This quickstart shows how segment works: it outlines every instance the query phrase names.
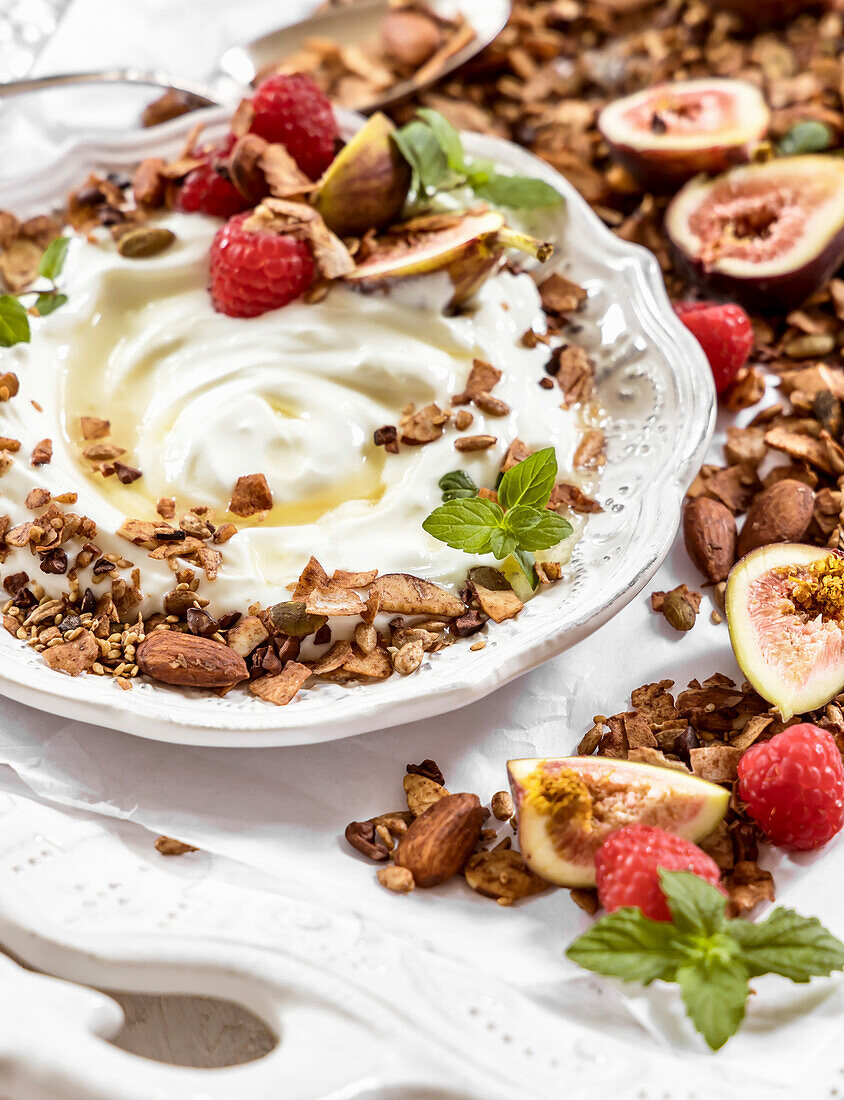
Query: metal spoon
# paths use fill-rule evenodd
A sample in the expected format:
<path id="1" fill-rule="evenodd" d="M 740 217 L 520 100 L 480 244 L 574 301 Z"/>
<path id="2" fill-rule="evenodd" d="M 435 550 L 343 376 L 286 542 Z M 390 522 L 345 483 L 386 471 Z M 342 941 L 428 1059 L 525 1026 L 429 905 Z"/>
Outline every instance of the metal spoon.
<path id="1" fill-rule="evenodd" d="M 234 102 L 245 94 L 256 75 L 269 64 L 279 64 L 303 48 L 308 38 L 329 38 L 348 46 L 360 44 L 376 36 L 381 21 L 391 8 L 390 0 L 367 0 L 320 13 L 298 23 L 272 31 L 245 44 L 228 49 L 218 63 L 218 70 L 207 85 L 172 77 L 167 73 L 136 68 L 118 68 L 89 72 L 57 74 L 0 82 L 0 99 L 25 93 L 65 85 L 88 85 L 104 83 L 124 83 L 161 87 L 191 94 L 207 105 Z M 463 64 L 487 46 L 506 24 L 511 8 L 511 0 L 459 0 L 450 8 L 459 10 L 475 33 L 475 37 L 433 72 L 420 80 L 416 76 L 384 90 L 374 92 L 372 100 L 355 108 L 365 114 L 387 107 L 428 86 Z M 449 8 L 443 0 L 431 3 L 433 10 Z"/>

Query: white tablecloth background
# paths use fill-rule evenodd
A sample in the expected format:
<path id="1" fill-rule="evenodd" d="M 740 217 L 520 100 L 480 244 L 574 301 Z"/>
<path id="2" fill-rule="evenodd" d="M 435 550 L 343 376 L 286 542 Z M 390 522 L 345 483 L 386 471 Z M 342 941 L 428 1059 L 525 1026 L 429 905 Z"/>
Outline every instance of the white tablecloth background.
<path id="1" fill-rule="evenodd" d="M 20 788 L 12 771 L 40 798 L 138 823 L 274 875 L 285 892 L 353 909 L 436 950 L 499 975 L 560 1012 L 572 1011 L 563 988 L 576 972 L 562 957 L 563 948 L 589 921 L 563 892 L 553 891 L 508 910 L 472 895 L 461 882 L 407 897 L 391 895 L 376 884 L 373 865 L 351 853 L 341 836 L 346 822 L 401 806 L 404 764 L 432 756 L 441 766 L 451 790 L 472 790 L 485 799 L 506 786 L 505 763 L 508 758 L 570 753 L 597 713 L 610 714 L 626 708 L 631 688 L 668 677 L 683 687 L 689 678 L 719 671 L 741 678 L 732 656 L 725 625 L 711 625 L 709 597 L 691 634 L 679 635 L 649 609 L 649 592 L 699 580 L 679 543 L 650 587 L 592 638 L 482 701 L 444 717 L 320 746 L 262 750 L 216 750 L 160 744 L 65 720 L 0 699 L 0 769 L 0 787 Z M 240 3 L 187 0 L 76 0 L 37 64 L 39 73 L 120 63 L 157 66 L 198 79 L 208 76 L 223 47 L 290 19 L 309 6 L 307 0 Z M 812 860 L 784 861 L 778 875 L 780 898 L 817 914 L 842 935 L 844 924 L 833 883 L 841 851 L 825 854 L 822 872 Z M 14 167 L 42 156 L 45 144 L 24 112 L 8 110 L 0 119 L 0 149 L 17 143 Z M 766 1070 L 783 1081 L 800 1067 L 765 1043 Z M 815 1014 L 810 1039 L 820 1043 L 833 1033 L 834 1013 Z M 725 1055 L 740 1060 L 758 1054 L 751 1028 Z M 711 454 L 720 459 L 720 430 Z"/>

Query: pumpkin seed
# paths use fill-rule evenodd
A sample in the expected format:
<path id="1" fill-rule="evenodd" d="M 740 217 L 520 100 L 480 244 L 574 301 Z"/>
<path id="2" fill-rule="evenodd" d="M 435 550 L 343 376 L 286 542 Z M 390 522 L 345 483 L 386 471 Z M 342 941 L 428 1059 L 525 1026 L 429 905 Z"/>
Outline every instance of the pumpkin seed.
<path id="1" fill-rule="evenodd" d="M 833 134 L 829 127 L 824 123 L 818 120 L 807 120 L 797 123 L 784 135 L 777 148 L 780 156 L 793 156 L 821 152 L 829 148 L 833 143 Z"/>
<path id="2" fill-rule="evenodd" d="M 175 234 L 170 230 L 162 227 L 142 226 L 125 233 L 120 239 L 118 245 L 118 253 L 127 258 L 146 258 L 159 254 L 171 246 L 176 239 Z"/>

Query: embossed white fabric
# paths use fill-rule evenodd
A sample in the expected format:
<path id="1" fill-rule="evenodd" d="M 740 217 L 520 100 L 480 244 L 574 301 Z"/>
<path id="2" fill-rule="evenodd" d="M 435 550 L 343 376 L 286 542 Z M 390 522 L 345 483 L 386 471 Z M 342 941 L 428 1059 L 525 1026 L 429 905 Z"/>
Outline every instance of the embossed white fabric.
<path id="1" fill-rule="evenodd" d="M 289 894 L 350 909 L 435 951 L 501 976 L 561 1016 L 596 1012 L 596 1026 L 630 1027 L 629 1013 L 661 1043 L 689 1044 L 688 1037 L 672 1033 L 658 999 L 649 994 L 587 1007 L 567 984 L 580 973 L 563 959 L 563 948 L 589 921 L 563 891 L 552 891 L 507 910 L 472 894 L 462 881 L 406 897 L 389 894 L 376 883 L 374 866 L 349 850 L 341 835 L 346 822 L 401 806 L 404 764 L 431 756 L 440 764 L 451 791 L 472 790 L 484 800 L 506 786 L 505 762 L 510 757 L 569 754 L 596 715 L 625 709 L 631 688 L 668 677 L 683 687 L 689 678 L 719 671 L 741 678 L 731 654 L 725 625 L 711 624 L 709 597 L 691 634 L 679 635 L 649 609 L 649 592 L 699 580 L 679 543 L 647 589 L 614 619 L 577 647 L 479 702 L 440 718 L 311 747 L 241 751 L 160 744 L 55 717 L 0 699 L 0 757 L 36 795 L 52 802 L 129 820 L 273 874 Z M 196 77 L 204 76 L 221 46 L 259 31 L 279 20 L 278 1 L 235 5 L 208 0 L 196 19 L 196 5 L 166 0 L 112 0 L 106 20 L 96 0 L 77 0 L 37 66 L 41 72 L 124 61 L 159 65 Z M 723 1063 L 781 1082 L 799 1078 L 801 1061 L 788 1055 L 794 1041 L 820 1046 L 833 1036 L 841 986 L 831 983 L 810 991 L 778 985 L 775 999 L 750 1006 L 750 1026 L 722 1057 Z M 844 918 L 835 887 L 842 851 L 839 845 L 818 859 L 778 860 L 779 900 L 820 916 L 838 935 L 844 934 Z M 760 1042 L 760 1033 L 783 1025 L 788 1042 Z M 810 1000 L 819 1007 L 805 1025 L 793 1015 Z M 284 15 L 294 19 L 307 0 L 286 0 Z M 723 433 L 718 431 L 711 455 L 718 461 Z"/>

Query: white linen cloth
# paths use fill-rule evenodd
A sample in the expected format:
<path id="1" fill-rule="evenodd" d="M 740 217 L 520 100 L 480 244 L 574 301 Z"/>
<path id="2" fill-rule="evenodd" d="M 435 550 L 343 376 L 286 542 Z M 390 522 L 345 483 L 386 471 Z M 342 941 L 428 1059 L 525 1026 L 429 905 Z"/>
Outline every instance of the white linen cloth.
<path id="1" fill-rule="evenodd" d="M 131 821 L 276 876 L 284 892 L 350 909 L 451 957 L 498 975 L 561 1014 L 581 1015 L 584 1006 L 564 986 L 580 973 L 562 957 L 564 948 L 590 921 L 562 892 L 553 890 L 507 910 L 472 894 L 461 881 L 407 898 L 390 894 L 375 882 L 374 866 L 351 851 L 341 836 L 346 823 L 402 806 L 404 764 L 432 756 L 441 766 L 450 789 L 476 791 L 483 801 L 505 786 L 507 758 L 568 754 L 597 715 L 626 710 L 633 687 L 667 678 L 683 688 L 689 679 L 721 671 L 740 680 L 725 626 L 710 623 L 711 600 L 705 596 L 697 623 L 689 634 L 678 634 L 650 610 L 649 593 L 685 582 L 697 587 L 699 579 L 679 542 L 650 586 L 612 621 L 580 645 L 481 701 L 446 716 L 336 742 L 302 748 L 227 750 L 161 744 L 62 719 L 0 698 L 0 759 L 41 799 Z M 223 47 L 295 17 L 310 6 L 305 0 L 228 4 L 221 0 L 110 0 L 76 0 L 36 66 L 40 73 L 123 63 L 162 68 L 197 79 L 207 76 Z M 817 859 L 777 859 L 779 900 L 816 914 L 841 936 L 844 926 L 835 874 L 843 862 L 840 843 Z M 807 997 L 806 991 L 777 985 L 776 1009 L 753 1004 L 750 1025 L 722 1056 L 761 1074 L 759 1036 Z M 840 989 L 831 984 L 813 998 L 822 1008 L 812 1015 L 811 1031 L 793 1019 L 787 1036 L 814 1045 L 832 1038 Z M 780 1083 L 799 1078 L 801 1060 L 789 1057 L 790 1043 L 764 1043 L 764 1073 Z M 25 137 L 29 147 L 15 156 L 41 156 L 44 146 L 34 142 L 31 119 L 6 107 L 0 149 Z M 657 1000 L 645 994 L 625 1001 L 634 1018 L 664 1037 L 666 1025 Z M 20 788 L 17 779 L 6 769 L 0 769 L 0 787 Z M 722 424 L 713 443 L 712 461 L 721 460 Z"/>

